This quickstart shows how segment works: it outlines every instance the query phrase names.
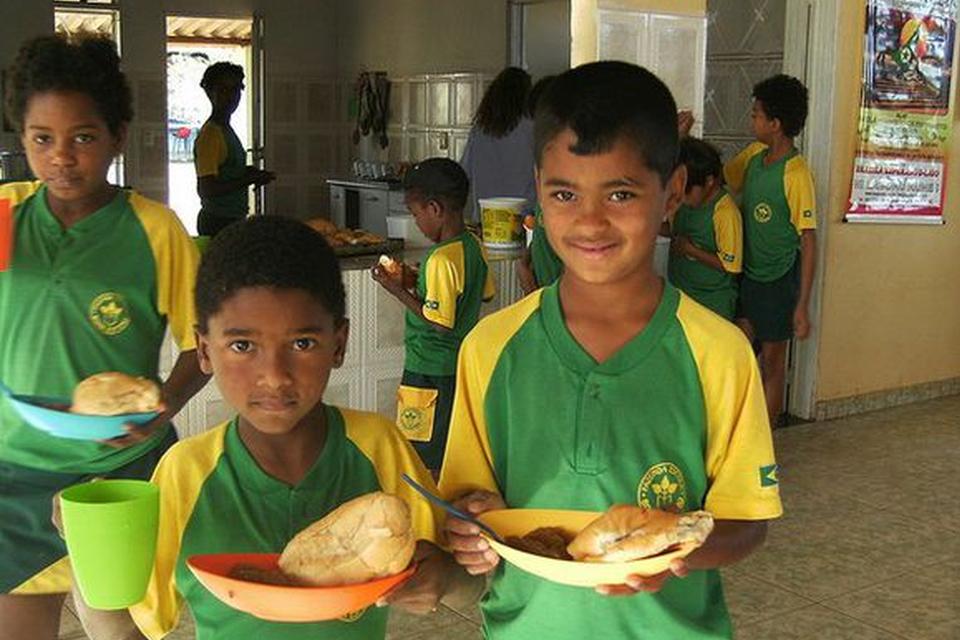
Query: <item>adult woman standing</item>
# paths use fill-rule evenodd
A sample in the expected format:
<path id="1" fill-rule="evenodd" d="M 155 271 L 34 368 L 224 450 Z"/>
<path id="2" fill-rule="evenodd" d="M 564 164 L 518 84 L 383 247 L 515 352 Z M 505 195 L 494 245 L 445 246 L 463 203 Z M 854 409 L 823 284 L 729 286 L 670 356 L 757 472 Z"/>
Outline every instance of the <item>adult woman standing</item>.
<path id="1" fill-rule="evenodd" d="M 473 127 L 460 162 L 469 177 L 471 190 L 465 214 L 468 219 L 477 220 L 477 200 L 481 198 L 507 196 L 526 198 L 531 207 L 535 201 L 533 146 L 533 125 L 528 109 L 528 97 L 531 87 L 531 76 L 524 70 L 514 67 L 508 67 L 499 73 L 486 91 L 473 120 Z"/>

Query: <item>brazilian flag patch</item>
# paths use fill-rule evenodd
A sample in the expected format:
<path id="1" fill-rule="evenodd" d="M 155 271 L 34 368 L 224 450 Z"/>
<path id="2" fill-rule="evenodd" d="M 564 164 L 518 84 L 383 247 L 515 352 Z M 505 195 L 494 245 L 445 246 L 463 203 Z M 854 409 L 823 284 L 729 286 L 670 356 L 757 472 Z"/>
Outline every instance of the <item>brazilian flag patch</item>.
<path id="1" fill-rule="evenodd" d="M 760 466 L 759 471 L 760 481 L 761 487 L 768 487 L 777 486 L 779 483 L 778 473 L 779 474 L 779 464 L 771 464 L 773 465 Z"/>

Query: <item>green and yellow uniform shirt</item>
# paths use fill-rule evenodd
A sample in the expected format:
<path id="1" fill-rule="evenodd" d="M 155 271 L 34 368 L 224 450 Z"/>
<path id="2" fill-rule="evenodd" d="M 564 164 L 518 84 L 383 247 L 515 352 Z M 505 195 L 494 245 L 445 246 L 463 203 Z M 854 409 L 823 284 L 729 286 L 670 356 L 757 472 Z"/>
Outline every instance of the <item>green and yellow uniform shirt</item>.
<path id="1" fill-rule="evenodd" d="M 450 499 L 477 488 L 498 492 L 510 507 L 603 510 L 618 502 L 681 512 L 707 508 L 717 519 L 766 520 L 782 514 L 773 450 L 760 375 L 752 351 L 738 329 L 668 285 L 648 327 L 600 365 L 574 340 L 565 323 L 556 285 L 552 285 L 481 321 L 463 343 L 458 364 L 458 389 L 440 484 L 441 494 Z M 486 637 L 496 639 L 624 639 L 667 640 L 730 637 L 731 631 L 718 571 L 693 571 L 686 579 L 669 581 L 660 593 L 619 598 L 603 597 L 591 590 L 550 583 L 502 562 L 481 605 Z"/>
<path id="2" fill-rule="evenodd" d="M 493 299 L 495 288 L 483 248 L 477 238 L 467 231 L 451 239 L 437 244 L 429 251 L 420 268 L 416 288 L 417 296 L 424 301 L 422 309 L 424 318 L 451 330 L 447 332 L 440 331 L 411 311 L 406 312 L 405 349 L 405 370 L 428 376 L 447 376 L 455 374 L 457 353 L 462 340 L 477 322 L 482 302 Z"/>
<path id="3" fill-rule="evenodd" d="M 550 244 L 543 223 L 543 214 L 542 209 L 538 204 L 535 210 L 536 224 L 533 231 L 533 236 L 529 248 L 532 268 L 537 285 L 541 287 L 550 285 L 559 279 L 563 272 L 564 266 Z"/>
<path id="4" fill-rule="evenodd" d="M 755 141 L 724 166 L 724 173 L 727 184 L 734 192 L 740 192 L 744 234 L 744 273 L 754 281 L 771 282 L 779 279 L 793 267 L 800 245 L 800 236 L 806 229 L 816 229 L 815 193 L 812 175 L 803 157 L 794 149 L 785 157 L 768 165 L 764 161 L 767 151 L 766 145 Z"/>
<path id="5" fill-rule="evenodd" d="M 668 276 L 671 283 L 696 300 L 727 319 L 732 319 L 735 312 L 737 285 L 734 275 L 742 271 L 742 224 L 740 212 L 730 195 L 721 188 L 710 201 L 697 208 L 682 205 L 676 212 L 671 227 L 673 234 L 687 237 L 700 249 L 716 255 L 725 269 L 721 272 L 692 258 L 671 253 L 668 265 Z"/>
<path id="6" fill-rule="evenodd" d="M 65 230 L 47 207 L 45 186 L 38 182 L 0 186 L 0 199 L 10 200 L 14 211 L 14 252 L 12 266 L 0 276 L 0 378 L 17 393 L 57 398 L 70 398 L 77 383 L 92 374 L 113 370 L 156 379 L 160 349 L 168 324 L 180 350 L 195 349 L 193 291 L 199 257 L 195 246 L 172 211 L 134 192 L 120 191 L 109 204 Z M 24 423 L 6 401 L 0 401 L 0 461 L 60 473 L 93 473 L 115 469 L 144 454 L 163 438 L 164 429 L 146 442 L 120 450 L 92 441 L 65 440 L 48 435 Z"/>
<path id="7" fill-rule="evenodd" d="M 416 538 L 437 541 L 437 517 L 429 505 L 400 479 L 403 472 L 430 488 L 432 480 L 413 450 L 391 423 L 378 415 L 327 406 L 327 438 L 318 459 L 297 486 L 288 485 L 264 473 L 238 436 L 236 419 L 174 445 L 159 462 L 152 481 L 160 487 L 161 502 L 156 561 L 145 599 L 129 611 L 142 633 L 152 640 L 162 638 L 177 626 L 183 602 L 189 606 L 200 640 L 227 640 L 263 638 L 273 640 L 373 639 L 385 637 L 387 609 L 372 607 L 341 620 L 316 623 L 278 623 L 265 621 L 225 605 L 204 588 L 186 566 L 186 559 L 195 554 L 226 553 L 280 553 L 294 535 L 345 502 L 363 494 L 380 490 L 402 497 L 410 507 Z"/>
<path id="8" fill-rule="evenodd" d="M 246 173 L 246 152 L 242 143 L 231 126 L 208 120 L 201 129 L 195 142 L 194 151 L 194 161 L 198 178 L 209 176 L 213 176 L 223 181 L 236 180 L 244 177 Z M 204 212 L 217 217 L 241 218 L 246 216 L 249 210 L 248 189 L 244 187 L 235 191 L 217 196 L 201 198 L 201 205 Z"/>

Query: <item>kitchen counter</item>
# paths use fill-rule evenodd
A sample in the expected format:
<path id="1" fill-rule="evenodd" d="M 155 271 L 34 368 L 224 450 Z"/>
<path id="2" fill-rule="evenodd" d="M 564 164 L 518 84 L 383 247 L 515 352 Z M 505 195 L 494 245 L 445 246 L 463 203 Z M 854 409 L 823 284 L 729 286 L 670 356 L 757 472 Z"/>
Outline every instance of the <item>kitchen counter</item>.
<path id="1" fill-rule="evenodd" d="M 344 187 L 362 189 L 373 189 L 387 191 L 395 191 L 400 189 L 402 184 L 399 179 L 391 180 L 384 180 L 364 179 L 353 177 L 336 177 L 327 179 L 327 184 Z"/>
<path id="2" fill-rule="evenodd" d="M 340 258 L 341 271 L 370 270 L 378 261 L 381 254 L 372 254 L 357 256 L 348 256 Z M 488 251 L 487 258 L 491 268 L 497 269 L 502 263 L 506 265 L 505 268 L 513 269 L 513 263 L 523 254 L 520 252 Z M 391 252 L 390 256 L 409 265 L 415 265 L 421 263 L 429 251 L 429 248 L 412 248 L 397 252 Z"/>

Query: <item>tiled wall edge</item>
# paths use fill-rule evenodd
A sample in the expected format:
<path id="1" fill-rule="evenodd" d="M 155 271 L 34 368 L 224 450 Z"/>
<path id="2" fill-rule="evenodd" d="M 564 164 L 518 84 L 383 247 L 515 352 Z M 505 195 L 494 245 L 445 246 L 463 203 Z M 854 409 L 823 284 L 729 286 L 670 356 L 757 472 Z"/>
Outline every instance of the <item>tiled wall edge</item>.
<path id="1" fill-rule="evenodd" d="M 816 417 L 818 421 L 831 420 L 862 413 L 948 396 L 960 394 L 960 377 L 924 383 L 830 400 L 817 402 Z"/>

